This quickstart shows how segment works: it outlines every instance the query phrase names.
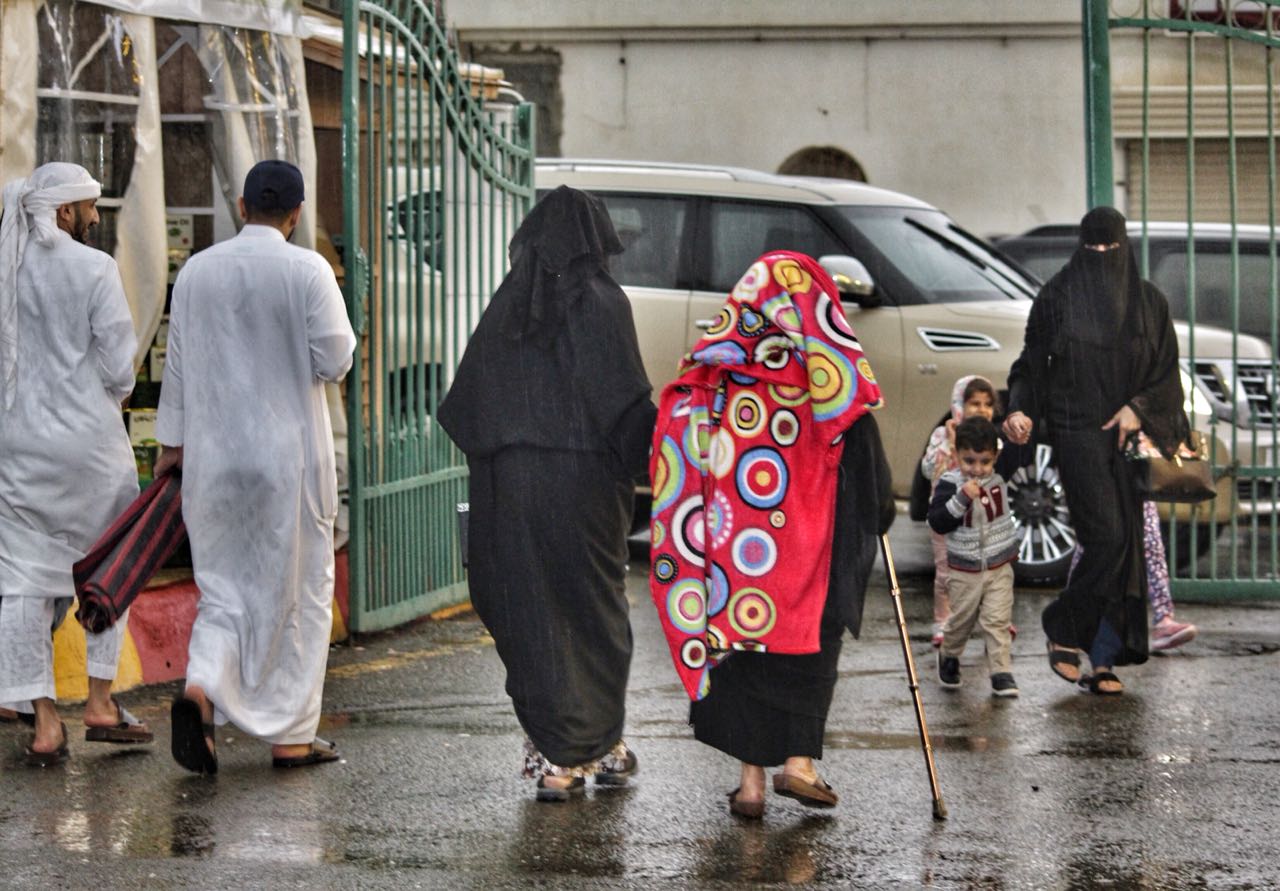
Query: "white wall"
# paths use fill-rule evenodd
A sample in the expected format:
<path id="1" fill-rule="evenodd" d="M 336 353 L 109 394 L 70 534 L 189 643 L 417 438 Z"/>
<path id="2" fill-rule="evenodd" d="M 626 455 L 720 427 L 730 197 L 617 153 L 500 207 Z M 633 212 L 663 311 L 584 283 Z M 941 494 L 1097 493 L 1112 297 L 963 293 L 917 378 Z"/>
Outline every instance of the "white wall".
<path id="1" fill-rule="evenodd" d="M 835 144 L 857 157 L 872 183 L 912 194 L 947 209 L 963 225 L 979 233 L 1016 232 L 1041 222 L 1074 221 L 1084 210 L 1083 80 L 1078 4 L 1052 0 L 859 0 L 827 0 L 623 3 L 616 0 L 467 0 L 449 4 L 450 21 L 464 42 L 554 47 L 561 54 L 564 109 L 562 150 L 565 155 L 724 163 L 773 170 L 792 152 L 807 145 Z"/>

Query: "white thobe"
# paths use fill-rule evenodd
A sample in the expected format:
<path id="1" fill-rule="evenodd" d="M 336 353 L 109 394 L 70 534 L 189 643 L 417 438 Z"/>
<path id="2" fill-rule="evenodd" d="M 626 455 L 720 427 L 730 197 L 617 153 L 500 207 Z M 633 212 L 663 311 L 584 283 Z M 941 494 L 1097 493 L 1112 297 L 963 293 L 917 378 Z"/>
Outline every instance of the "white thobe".
<path id="1" fill-rule="evenodd" d="M 337 504 L 333 441 L 323 382 L 339 380 L 351 366 L 355 340 L 333 272 L 320 254 L 288 244 L 276 228 L 247 224 L 239 235 L 192 256 L 174 284 L 165 371 L 157 423 L 157 439 L 164 445 L 184 447 L 182 497 L 200 600 L 190 640 L 187 685 L 201 687 L 214 705 L 216 723 L 231 722 L 249 734 L 275 744 L 311 743 L 318 725 L 331 624 L 334 574 L 333 527 Z"/>
<path id="2" fill-rule="evenodd" d="M 115 261 L 108 254 L 82 245 L 60 230 L 50 246 L 29 241 L 17 277 L 18 317 L 18 383 L 13 407 L 0 410 L 0 608 L 4 654 L 0 659 L 0 704 L 24 703 L 33 698 L 53 698 L 52 648 L 49 644 L 49 620 L 68 605 L 73 593 L 72 566 L 138 494 L 136 464 L 122 418 L 121 402 L 133 388 L 136 341 L 133 324 Z M 113 679 L 124 627 L 124 621 L 101 635 L 88 635 L 89 674 L 94 677 Z M 17 598 L 43 599 L 48 603 L 18 605 Z"/>

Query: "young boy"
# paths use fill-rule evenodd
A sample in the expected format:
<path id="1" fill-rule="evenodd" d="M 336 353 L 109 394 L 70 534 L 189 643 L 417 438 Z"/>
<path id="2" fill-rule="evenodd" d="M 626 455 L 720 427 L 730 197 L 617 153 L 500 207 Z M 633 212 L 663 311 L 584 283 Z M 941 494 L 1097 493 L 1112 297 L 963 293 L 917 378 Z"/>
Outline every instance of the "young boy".
<path id="1" fill-rule="evenodd" d="M 1011 672 L 1009 627 L 1012 614 L 1013 590 L 1012 563 L 1017 554 L 1017 543 L 1004 480 L 993 471 L 998 451 L 998 434 L 992 422 L 982 417 L 969 417 L 955 427 L 955 452 L 959 467 L 941 475 L 927 514 L 931 529 L 945 535 L 949 571 L 948 591 L 951 611 L 943 629 L 943 641 L 938 653 L 938 677 L 945 688 L 960 687 L 959 659 L 976 622 L 981 625 L 993 694 L 1000 697 L 1017 697 L 1018 689 Z"/>

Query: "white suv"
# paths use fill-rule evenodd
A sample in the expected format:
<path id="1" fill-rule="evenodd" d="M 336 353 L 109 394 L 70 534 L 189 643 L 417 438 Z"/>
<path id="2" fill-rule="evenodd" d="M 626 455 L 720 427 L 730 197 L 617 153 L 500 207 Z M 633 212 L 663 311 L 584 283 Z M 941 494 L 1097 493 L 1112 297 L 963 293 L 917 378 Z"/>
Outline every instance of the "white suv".
<path id="1" fill-rule="evenodd" d="M 611 261 L 611 271 L 631 299 L 642 355 L 656 395 L 674 377 L 677 362 L 710 323 L 737 279 L 763 251 L 795 249 L 820 259 L 840 288 L 842 303 L 867 352 L 886 399 L 878 418 L 899 498 L 909 495 L 923 445 L 948 404 L 953 381 L 966 374 L 983 374 L 1001 387 L 1021 347 L 1026 319 L 1039 282 L 933 207 L 909 196 L 850 181 L 774 175 L 730 167 L 595 160 L 540 159 L 535 180 L 540 192 L 563 184 L 596 194 L 605 202 L 626 251 Z M 1043 447 L 1028 450 L 1013 499 L 1022 534 L 1019 574 L 1023 580 L 1056 578 L 1065 573 L 1075 541 L 1051 454 Z M 1197 328 L 1197 355 L 1211 355 L 1208 332 Z M 1216 345 L 1229 355 L 1230 343 Z"/>

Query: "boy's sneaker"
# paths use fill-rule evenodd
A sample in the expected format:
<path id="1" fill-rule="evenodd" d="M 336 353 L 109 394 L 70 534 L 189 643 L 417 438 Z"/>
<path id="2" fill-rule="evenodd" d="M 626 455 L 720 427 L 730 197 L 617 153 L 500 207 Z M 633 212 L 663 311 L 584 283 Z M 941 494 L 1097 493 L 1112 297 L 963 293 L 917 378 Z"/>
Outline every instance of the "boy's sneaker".
<path id="1" fill-rule="evenodd" d="M 1007 672 L 992 674 L 990 678 L 992 689 L 992 695 L 999 697 L 1011 698 L 1019 696 L 1019 690 L 1012 674 Z"/>
<path id="2" fill-rule="evenodd" d="M 1151 649 L 1161 651 L 1175 648 L 1194 639 L 1198 632 L 1197 628 L 1194 624 L 1176 622 L 1171 616 L 1166 616 L 1152 628 L 1150 643 Z"/>
<path id="3" fill-rule="evenodd" d="M 961 686 L 960 667 L 959 659 L 955 657 L 943 656 L 939 650 L 938 657 L 938 674 L 941 684 L 948 688 L 956 688 Z"/>

